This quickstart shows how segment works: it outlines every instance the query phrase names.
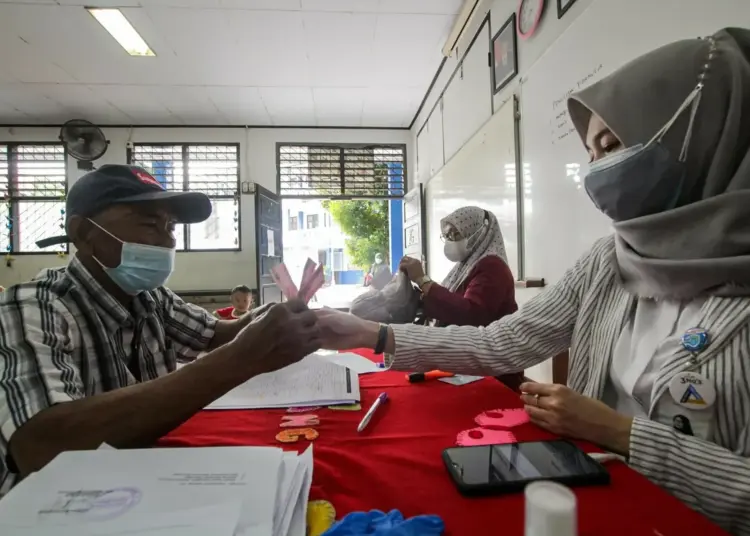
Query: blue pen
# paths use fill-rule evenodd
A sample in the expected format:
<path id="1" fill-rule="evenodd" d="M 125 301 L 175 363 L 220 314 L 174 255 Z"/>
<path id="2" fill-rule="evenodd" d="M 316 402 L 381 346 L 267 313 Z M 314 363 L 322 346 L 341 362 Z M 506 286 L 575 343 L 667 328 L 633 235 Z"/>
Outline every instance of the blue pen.
<path id="1" fill-rule="evenodd" d="M 366 428 L 378 407 L 388 400 L 387 393 L 384 392 L 380 394 L 367 412 L 362 420 L 359 424 L 357 428 L 357 432 L 362 432 Z"/>

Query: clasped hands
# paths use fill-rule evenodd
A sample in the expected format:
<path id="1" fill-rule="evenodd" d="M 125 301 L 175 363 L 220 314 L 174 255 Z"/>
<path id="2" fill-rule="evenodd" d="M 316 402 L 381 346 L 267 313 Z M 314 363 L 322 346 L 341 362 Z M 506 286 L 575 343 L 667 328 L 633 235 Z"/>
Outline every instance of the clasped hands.
<path id="1" fill-rule="evenodd" d="M 254 374 L 274 371 L 294 363 L 323 347 L 331 349 L 347 349 L 363 347 L 374 347 L 377 340 L 378 324 L 361 319 L 352 315 L 328 309 L 313 312 L 300 300 L 291 301 L 266 307 L 263 311 L 253 311 L 253 319 L 237 336 L 231 343 L 243 356 L 254 355 L 252 369 Z M 527 382 L 519 386 L 522 392 L 521 399 L 533 423 L 553 433 L 564 437 L 589 441 L 617 454 L 628 455 L 632 419 L 617 412 L 598 400 L 582 395 L 564 385 Z"/>
<path id="2" fill-rule="evenodd" d="M 343 313 L 330 309 L 311 311 L 301 300 L 292 300 L 283 303 L 267 305 L 249 312 L 249 321 L 228 344 L 240 367 L 237 372 L 244 372 L 246 377 L 278 370 L 299 361 L 308 355 L 322 348 L 337 350 L 365 347 L 374 347 L 377 341 L 378 324 L 360 319 L 350 314 Z"/>
<path id="3" fill-rule="evenodd" d="M 580 394 L 564 385 L 527 382 L 519 386 L 522 392 L 521 399 L 532 422 L 540 427 L 553 433 L 568 438 L 589 441 L 617 454 L 628 456 L 632 418 L 621 414 L 599 401 Z"/>

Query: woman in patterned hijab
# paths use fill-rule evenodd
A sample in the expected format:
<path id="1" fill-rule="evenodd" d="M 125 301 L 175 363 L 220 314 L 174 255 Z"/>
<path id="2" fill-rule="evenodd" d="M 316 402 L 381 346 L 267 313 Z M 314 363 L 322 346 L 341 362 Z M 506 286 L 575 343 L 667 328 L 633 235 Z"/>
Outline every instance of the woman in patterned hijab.
<path id="1" fill-rule="evenodd" d="M 466 207 L 456 210 L 441 221 L 441 231 L 445 244 L 445 256 L 456 264 L 440 285 L 425 275 L 421 261 L 407 257 L 403 258 L 399 267 L 421 289 L 423 314 L 437 326 L 459 325 L 468 326 L 486 326 L 503 317 L 516 311 L 514 278 L 508 266 L 502 233 L 496 217 L 490 212 L 478 207 Z M 497 377 L 504 383 L 515 390 L 523 380 L 523 374 L 511 374 Z"/>
<path id="2" fill-rule="evenodd" d="M 457 290 L 464 282 L 479 261 L 488 256 L 493 255 L 500 258 L 507 264 L 507 258 L 502 233 L 495 215 L 478 207 L 471 206 L 458 209 L 446 217 L 441 222 L 442 235 L 445 242 L 445 252 L 447 259 L 457 263 L 443 281 L 442 285 L 452 291 Z"/>

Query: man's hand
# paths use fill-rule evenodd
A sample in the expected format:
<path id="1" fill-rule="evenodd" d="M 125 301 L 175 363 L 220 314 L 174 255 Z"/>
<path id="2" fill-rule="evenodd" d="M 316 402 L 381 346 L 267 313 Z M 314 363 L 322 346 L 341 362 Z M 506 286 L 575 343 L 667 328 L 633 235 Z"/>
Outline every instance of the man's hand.
<path id="1" fill-rule="evenodd" d="M 231 343 L 232 350 L 247 373 L 248 377 L 281 369 L 298 361 L 321 348 L 321 339 L 317 316 L 302 302 L 297 299 L 281 304 L 271 305 L 264 314 L 258 316 L 240 331 Z"/>
<path id="2" fill-rule="evenodd" d="M 405 255 L 401 260 L 399 266 L 399 270 L 405 273 L 412 282 L 417 283 L 421 278 L 425 276 L 424 269 L 421 261 Z"/>
<path id="3" fill-rule="evenodd" d="M 629 444 L 632 419 L 615 411 L 600 401 L 582 395 L 563 385 L 528 382 L 520 386 L 522 400 L 532 422 L 551 432 L 565 437 L 593 442 L 613 452 L 627 456 L 629 452 Z"/>
<path id="4" fill-rule="evenodd" d="M 273 303 L 268 303 L 264 304 L 259 307 L 250 310 L 249 312 L 251 320 L 254 320 L 262 316 L 272 307 L 277 304 L 272 302 Z"/>
<path id="5" fill-rule="evenodd" d="M 375 348 L 380 324 L 362 319 L 351 314 L 325 308 L 315 312 L 318 318 L 318 324 L 322 339 L 322 346 L 327 349 L 336 350 L 346 350 L 360 348 Z"/>

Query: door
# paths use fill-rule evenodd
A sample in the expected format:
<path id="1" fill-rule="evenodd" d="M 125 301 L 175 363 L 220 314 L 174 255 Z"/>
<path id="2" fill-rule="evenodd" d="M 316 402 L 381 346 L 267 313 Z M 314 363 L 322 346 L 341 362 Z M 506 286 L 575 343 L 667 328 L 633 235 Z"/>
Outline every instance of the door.
<path id="1" fill-rule="evenodd" d="M 255 216 L 257 260 L 257 272 L 258 276 L 257 286 L 261 305 L 273 302 L 280 303 L 283 298 L 280 290 L 274 282 L 271 276 L 271 271 L 274 267 L 283 262 L 282 228 L 283 224 L 280 197 L 266 189 L 256 185 L 255 196 Z"/>
<path id="2" fill-rule="evenodd" d="M 423 187 L 421 182 L 417 187 L 409 191 L 403 198 L 403 218 L 404 240 L 404 254 L 425 262 L 427 257 L 426 252 L 426 241 L 424 240 L 425 218 Z"/>

